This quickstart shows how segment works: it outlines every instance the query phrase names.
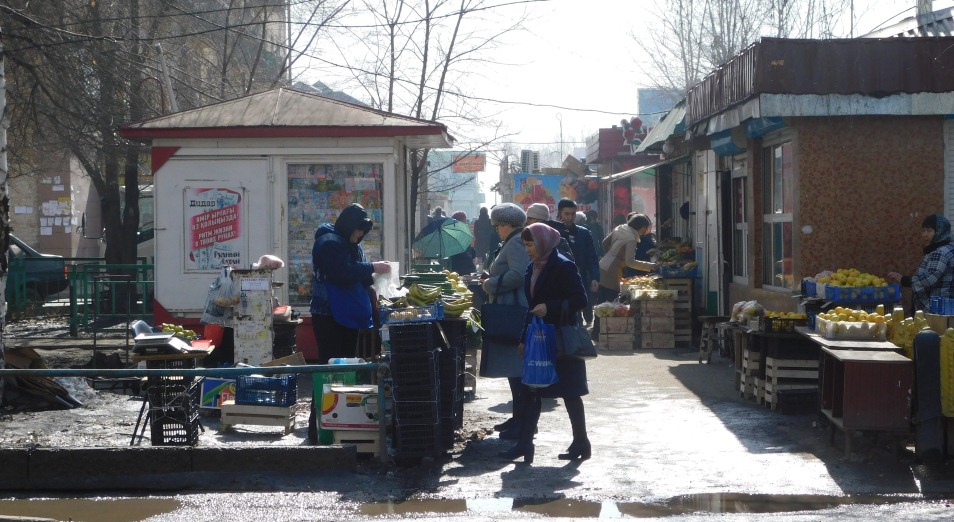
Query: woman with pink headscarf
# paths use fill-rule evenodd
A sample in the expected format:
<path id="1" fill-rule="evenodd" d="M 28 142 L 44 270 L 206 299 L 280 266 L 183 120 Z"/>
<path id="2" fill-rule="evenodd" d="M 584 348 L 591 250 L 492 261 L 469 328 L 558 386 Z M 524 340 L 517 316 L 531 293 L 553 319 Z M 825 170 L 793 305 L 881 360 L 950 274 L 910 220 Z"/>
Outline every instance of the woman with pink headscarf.
<path id="1" fill-rule="evenodd" d="M 561 238 L 559 232 L 543 223 L 534 223 L 525 228 L 520 235 L 531 261 L 525 276 L 525 289 L 529 306 L 524 332 L 532 314 L 557 327 L 576 324 L 580 310 L 587 304 L 587 295 L 576 265 L 556 250 Z M 521 430 L 520 439 L 514 447 L 499 455 L 509 461 L 523 456 L 525 463 L 532 463 L 535 452 L 533 439 L 541 411 L 542 398 L 562 398 L 569 415 L 572 427 L 573 441 L 566 453 L 558 455 L 559 460 L 585 460 L 591 456 L 591 447 L 586 433 L 585 418 L 582 396 L 588 394 L 585 363 L 581 358 L 558 356 L 555 365 L 559 379 L 557 383 L 545 388 L 534 388 L 524 387 L 523 413 L 525 426 Z"/>

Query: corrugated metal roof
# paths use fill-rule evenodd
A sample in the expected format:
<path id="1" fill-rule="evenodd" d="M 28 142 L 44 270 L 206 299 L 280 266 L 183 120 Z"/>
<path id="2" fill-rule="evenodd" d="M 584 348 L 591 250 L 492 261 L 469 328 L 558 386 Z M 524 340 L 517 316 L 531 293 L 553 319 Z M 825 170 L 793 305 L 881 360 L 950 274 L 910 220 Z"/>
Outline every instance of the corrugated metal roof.
<path id="1" fill-rule="evenodd" d="M 686 100 L 682 99 L 668 112 L 659 121 L 650 131 L 647 136 L 636 150 L 637 153 L 643 152 L 651 148 L 656 149 L 661 149 L 661 144 L 667 140 L 670 136 L 683 133 L 685 129 Z"/>
<path id="2" fill-rule="evenodd" d="M 167 137 L 398 137 L 415 137 L 408 139 L 410 146 L 444 148 L 452 146 L 453 140 L 442 123 L 406 117 L 317 95 L 284 88 L 273 90 L 123 126 L 121 134 L 127 138 L 148 139 Z"/>
<path id="3" fill-rule="evenodd" d="M 765 38 L 745 50 L 690 89 L 687 98 L 686 124 L 691 127 L 708 118 L 767 94 L 788 95 L 852 95 L 875 99 L 903 93 L 954 93 L 954 37 L 919 38 L 865 38 L 834 40 L 800 40 Z M 753 117 L 776 116 L 755 110 Z"/>

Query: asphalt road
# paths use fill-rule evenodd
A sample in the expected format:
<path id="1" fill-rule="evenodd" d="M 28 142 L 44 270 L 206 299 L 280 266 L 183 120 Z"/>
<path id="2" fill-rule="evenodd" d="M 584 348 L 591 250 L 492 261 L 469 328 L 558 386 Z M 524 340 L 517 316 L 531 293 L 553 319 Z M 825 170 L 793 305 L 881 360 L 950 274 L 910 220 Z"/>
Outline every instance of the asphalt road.
<path id="1" fill-rule="evenodd" d="M 695 351 L 680 349 L 603 355 L 587 364 L 591 393 L 584 398 L 594 458 L 581 463 L 566 463 L 555 458 L 570 442 L 569 423 L 563 406 L 556 400 L 545 403 L 537 439 L 537 455 L 533 465 L 501 461 L 496 454 L 510 446 L 491 431 L 492 425 L 506 418 L 510 392 L 504 379 L 478 379 L 475 401 L 466 402 L 464 428 L 455 447 L 444 460 L 407 467 L 381 466 L 365 460 L 352 472 L 322 472 L 290 476 L 277 469 L 269 476 L 211 486 L 221 493 L 180 492 L 146 499 L 132 494 L 140 507 L 163 502 L 155 517 L 96 519 L 101 520 L 221 520 L 223 512 L 249 520 L 360 520 L 382 516 L 387 518 L 520 520 L 540 516 L 579 518 L 675 517 L 679 519 L 761 520 L 767 518 L 791 520 L 891 518 L 901 520 L 948 520 L 952 512 L 946 499 L 954 497 L 951 465 L 917 465 L 909 450 L 894 454 L 891 439 L 864 432 L 853 441 L 854 452 L 846 458 L 839 437 L 834 448 L 816 413 L 785 415 L 741 398 L 735 388 L 731 363 L 714 356 L 712 364 L 698 364 Z M 300 422 L 295 434 L 285 437 L 244 436 L 285 444 L 301 435 L 305 428 Z M 0 503 L 0 514 L 15 514 L 8 504 Z M 78 510 L 80 500 L 68 505 Z"/>

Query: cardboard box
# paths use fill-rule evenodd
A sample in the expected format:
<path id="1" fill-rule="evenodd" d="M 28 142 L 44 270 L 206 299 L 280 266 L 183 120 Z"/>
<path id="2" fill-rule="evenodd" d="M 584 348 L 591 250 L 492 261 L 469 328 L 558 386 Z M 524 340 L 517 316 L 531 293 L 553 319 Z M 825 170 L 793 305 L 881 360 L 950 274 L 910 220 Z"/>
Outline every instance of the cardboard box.
<path id="1" fill-rule="evenodd" d="M 636 322 L 634 317 L 608 317 L 604 318 L 600 318 L 600 333 L 612 334 L 617 333 L 631 333 L 635 332 L 635 324 Z"/>
<path id="2" fill-rule="evenodd" d="M 930 328 L 932 330 L 942 336 L 946 332 L 947 328 L 954 328 L 954 316 L 948 315 L 941 315 L 925 313 L 925 317 Z"/>
<path id="3" fill-rule="evenodd" d="M 635 339 L 634 334 L 630 333 L 601 333 L 597 345 L 598 350 L 605 351 L 618 351 L 631 352 L 634 348 Z"/>
<path id="4" fill-rule="evenodd" d="M 675 337 L 673 333 L 660 333 L 643 333 L 640 337 L 639 348 L 646 349 L 671 348 L 675 348 Z"/>
<path id="5" fill-rule="evenodd" d="M 671 300 L 639 300 L 631 303 L 631 307 L 636 305 L 636 315 L 639 317 L 674 317 L 675 313 L 675 301 Z"/>
<path id="6" fill-rule="evenodd" d="M 324 385 L 324 390 L 322 396 L 320 424 L 322 428 L 332 430 L 338 429 L 353 430 L 365 430 L 378 429 L 380 410 L 376 386 L 356 386 Z"/>
<path id="7" fill-rule="evenodd" d="M 227 401 L 235 401 L 236 395 L 236 390 L 235 379 L 225 379 L 208 377 L 204 377 L 200 384 L 200 408 L 215 409 L 220 409 L 222 404 Z"/>
<path id="8" fill-rule="evenodd" d="M 675 321 L 674 317 L 647 316 L 639 318 L 639 330 L 642 332 L 646 332 L 650 333 L 655 332 L 671 333 L 675 331 Z"/>
<path id="9" fill-rule="evenodd" d="M 582 177 L 587 174 L 587 170 L 585 165 L 578 159 L 572 155 L 568 155 L 564 160 L 561 167 L 568 170 L 578 177 Z"/>

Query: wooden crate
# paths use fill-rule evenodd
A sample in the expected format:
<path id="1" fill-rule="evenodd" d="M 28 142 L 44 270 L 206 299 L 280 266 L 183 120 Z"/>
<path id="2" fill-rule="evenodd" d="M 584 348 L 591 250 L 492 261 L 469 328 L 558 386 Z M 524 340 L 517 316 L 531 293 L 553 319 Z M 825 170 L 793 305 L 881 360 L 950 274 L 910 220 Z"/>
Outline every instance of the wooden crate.
<path id="1" fill-rule="evenodd" d="M 762 381 L 759 377 L 759 363 L 762 353 L 745 349 L 742 355 L 742 364 L 740 370 L 740 389 L 743 398 L 757 400 L 764 395 L 764 385 Z"/>
<path id="2" fill-rule="evenodd" d="M 677 345 L 683 347 L 691 346 L 692 342 L 692 310 L 694 279 L 682 278 L 664 278 L 659 280 L 659 287 L 662 289 L 673 290 L 677 292 L 674 302 L 674 312 L 675 326 L 674 330 Z"/>
<path id="3" fill-rule="evenodd" d="M 636 331 L 636 325 L 637 317 L 607 317 L 603 318 L 600 318 L 600 334 L 631 334 Z"/>
<path id="4" fill-rule="evenodd" d="M 765 401 L 767 406 L 774 410 L 778 407 L 777 390 L 807 390 L 818 389 L 818 360 L 810 359 L 780 359 L 767 356 L 765 362 L 766 368 Z"/>
<path id="5" fill-rule="evenodd" d="M 672 332 L 641 332 L 637 334 L 636 344 L 636 348 L 641 349 L 658 349 L 675 348 L 675 341 Z"/>
<path id="6" fill-rule="evenodd" d="M 357 453 L 371 454 L 376 458 L 380 457 L 380 430 L 333 430 L 333 437 L 334 444 L 341 445 L 355 445 Z"/>
<path id="7" fill-rule="evenodd" d="M 675 325 L 673 317 L 662 317 L 646 316 L 639 318 L 638 331 L 645 333 L 652 333 L 656 332 L 663 333 L 671 333 L 675 332 Z"/>
<path id="8" fill-rule="evenodd" d="M 295 429 L 295 420 L 294 405 L 282 406 L 237 405 L 232 401 L 226 401 L 221 404 L 221 430 L 226 430 L 237 424 L 246 424 L 283 427 L 285 436 Z"/>
<path id="9" fill-rule="evenodd" d="M 598 350 L 602 351 L 623 352 L 632 352 L 635 346 L 636 338 L 635 333 L 601 333 L 597 345 Z"/>

